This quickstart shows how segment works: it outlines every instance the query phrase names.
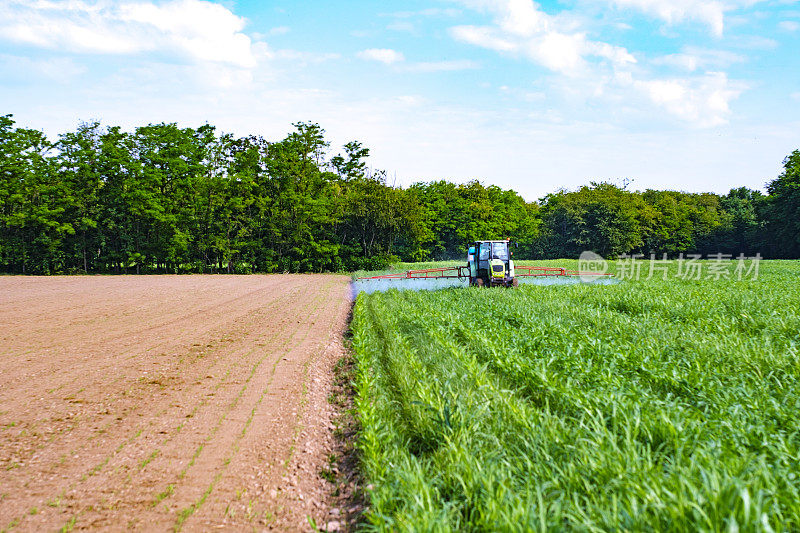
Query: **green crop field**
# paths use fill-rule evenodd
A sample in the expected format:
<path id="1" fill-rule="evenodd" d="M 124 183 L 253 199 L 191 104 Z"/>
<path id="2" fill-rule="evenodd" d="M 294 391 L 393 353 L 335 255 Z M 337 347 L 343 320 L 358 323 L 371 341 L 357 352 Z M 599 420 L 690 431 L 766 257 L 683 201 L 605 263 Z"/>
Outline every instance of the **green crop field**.
<path id="1" fill-rule="evenodd" d="M 358 366 L 356 407 L 362 426 L 359 447 L 371 505 L 365 519 L 368 528 L 425 531 L 474 530 L 799 531 L 800 523 L 800 261 L 762 261 L 758 279 L 688 280 L 676 277 L 676 264 L 670 265 L 669 279 L 625 280 L 613 285 L 522 286 L 515 290 L 464 288 L 435 291 L 394 291 L 358 295 L 353 318 L 353 346 Z"/>

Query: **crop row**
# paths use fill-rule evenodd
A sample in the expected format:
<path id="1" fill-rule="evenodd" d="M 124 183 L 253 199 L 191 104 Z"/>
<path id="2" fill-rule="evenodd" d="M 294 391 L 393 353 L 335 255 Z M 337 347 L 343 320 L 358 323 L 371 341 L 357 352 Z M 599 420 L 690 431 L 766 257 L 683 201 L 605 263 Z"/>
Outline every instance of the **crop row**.
<path id="1" fill-rule="evenodd" d="M 432 292 L 393 291 L 359 296 L 354 310 L 353 341 L 358 364 L 357 407 L 363 428 L 360 440 L 365 475 L 372 486 L 369 527 L 408 530 L 709 530 L 800 530 L 800 298 L 800 265 L 790 262 L 762 263 L 759 280 L 641 280 L 608 285 L 523 286 L 515 290 L 455 289 Z"/>

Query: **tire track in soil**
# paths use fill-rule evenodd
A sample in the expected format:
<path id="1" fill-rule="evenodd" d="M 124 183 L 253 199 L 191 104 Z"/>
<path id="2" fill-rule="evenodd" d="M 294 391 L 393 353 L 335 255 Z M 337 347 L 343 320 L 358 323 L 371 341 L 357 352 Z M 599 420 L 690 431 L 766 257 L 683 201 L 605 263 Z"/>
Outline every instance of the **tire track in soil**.
<path id="1" fill-rule="evenodd" d="M 201 529 L 239 525 L 268 525 L 279 511 L 280 502 L 269 496 L 272 490 L 276 494 L 284 481 L 281 476 L 287 469 L 297 448 L 303 412 L 309 410 L 308 394 L 309 388 L 308 372 L 312 358 L 319 359 L 329 347 L 332 337 L 340 338 L 343 328 L 331 328 L 330 321 L 314 321 L 303 337 L 280 362 L 287 363 L 273 369 L 271 378 L 255 403 L 250 416 L 230 453 L 244 459 L 225 467 L 225 476 L 216 485 L 201 510 L 192 516 L 186 524 Z M 324 308 L 329 309 L 342 301 L 341 295 L 328 291 Z M 253 431 L 248 431 L 249 422 L 257 417 L 262 425 Z M 237 517 L 237 504 L 245 508 Z M 317 471 L 309 472 L 309 476 L 317 477 Z M 303 380 L 295 379 L 302 374 Z M 327 393 L 324 402 L 327 408 Z M 266 435 L 270 438 L 265 445 Z M 324 421 L 323 416 L 316 421 Z"/>
<path id="2" fill-rule="evenodd" d="M 163 380 L 170 381 L 172 385 L 179 384 L 179 379 L 173 379 L 169 376 L 165 376 L 164 370 L 159 371 L 159 375 L 152 378 L 147 378 L 151 380 L 149 383 L 145 383 L 143 388 L 141 383 L 135 383 L 136 388 L 142 390 L 138 390 L 134 391 L 138 394 L 132 394 L 132 390 L 122 389 L 122 396 L 133 397 L 137 397 L 142 395 L 137 393 L 145 393 L 148 387 L 145 385 L 152 384 L 162 385 L 159 380 Z M 95 431 L 93 435 L 88 438 L 92 439 L 108 431 L 110 427 L 114 426 L 115 420 L 120 420 L 120 417 L 116 417 L 113 421 L 100 425 Z M 37 424 L 40 425 L 47 424 L 51 430 L 52 430 L 55 425 L 52 416 L 49 420 L 37 421 L 32 424 L 29 424 L 26 428 L 23 424 L 23 429 L 28 430 L 33 430 Z M 107 405 L 112 403 L 117 400 L 111 395 L 100 401 L 101 405 Z M 83 403 L 88 403 L 81 400 L 73 400 L 68 398 L 72 397 L 68 397 L 64 399 L 68 399 L 71 404 L 74 401 L 80 404 Z M 105 411 L 101 410 L 99 414 L 113 414 L 105 408 Z M 69 431 L 73 430 L 76 425 L 75 422 L 68 427 Z M 47 441 L 50 442 L 59 435 L 55 434 Z M 135 411 L 138 408 L 135 404 L 131 409 Z M 125 378 L 117 378 L 117 381 L 123 380 L 124 382 Z M 30 449 L 28 452 L 32 454 L 35 450 Z M 145 376 L 141 376 L 138 381 L 141 381 Z M 90 387 L 82 387 L 81 391 L 86 388 L 92 388 Z M 21 439 L 16 444 L 22 444 Z M 64 416 L 64 413 L 61 413 L 62 420 Z M 25 456 L 20 458 L 24 460 Z M 70 416 L 67 418 L 71 418 L 71 414 Z M 40 444 L 40 449 L 42 446 Z M 130 414 L 130 411 L 127 412 Z M 97 422 L 97 419 L 94 420 Z M 207 346 L 211 346 L 210 344 Z M 145 370 L 145 374 L 147 373 Z M 2 454 L 1 450 L 0 454 Z"/>
<path id="3" fill-rule="evenodd" d="M 244 490 L 264 495 L 271 486 L 264 483 L 266 477 L 249 489 L 251 478 L 240 473 L 258 471 L 265 456 L 291 459 L 291 450 L 274 443 L 269 420 L 280 420 L 279 429 L 289 428 L 295 436 L 300 431 L 274 411 L 278 405 L 301 412 L 302 390 L 307 380 L 303 370 L 331 337 L 339 338 L 349 308 L 347 278 L 333 276 L 252 276 L 235 280 L 248 286 L 247 291 L 260 291 L 258 298 L 268 300 L 261 308 L 253 298 L 227 298 L 218 292 L 220 300 L 234 306 L 247 303 L 234 320 L 220 320 L 227 312 L 211 313 L 214 326 L 206 324 L 203 309 L 216 309 L 216 304 L 207 305 L 208 294 L 198 296 L 196 301 L 183 292 L 183 308 L 200 310 L 165 318 L 181 327 L 180 333 L 149 319 L 151 336 L 164 345 L 164 337 L 177 337 L 171 346 L 190 346 L 188 351 L 175 350 L 157 359 L 165 382 L 155 384 L 119 379 L 98 383 L 89 372 L 89 387 L 81 383 L 81 365 L 72 374 L 73 387 L 83 386 L 87 404 L 97 407 L 104 399 L 116 397 L 130 412 L 100 415 L 87 409 L 80 414 L 86 422 L 67 436 L 40 443 L 38 471 L 27 466 L 0 471 L 0 529 L 11 525 L 27 531 L 66 526 L 171 528 L 177 517 L 177 509 L 188 502 L 201 504 L 184 524 L 193 529 L 201 523 L 223 523 L 230 518 L 218 512 L 237 502 Z M 195 458 L 195 463 L 179 483 L 170 483 L 185 468 L 207 434 L 210 421 L 229 405 L 217 434 Z M 0 451 L 26 438 L 37 440 L 36 435 L 0 430 Z M 135 370 L 146 366 L 140 359 L 148 359 L 148 345 L 130 351 L 130 366 Z M 216 337 L 218 344 L 200 357 L 191 350 L 201 344 L 205 350 L 207 337 Z M 99 361 L 107 371 L 121 362 L 112 352 Z M 0 405 L 0 422 L 17 418 L 16 413 Z M 318 305 L 319 312 L 301 318 L 298 314 L 304 306 Z M 28 400 L 49 386 L 49 383 L 34 382 Z M 68 359 L 53 364 L 66 373 L 71 368 Z M 188 276 L 203 279 L 192 284 L 214 283 L 213 276 Z M 48 469 L 48 460 L 73 454 Z M 266 498 L 257 501 L 265 511 L 273 503 Z M 129 277 L 130 282 L 147 283 L 148 278 Z M 152 505 L 160 493 L 164 495 L 159 505 Z M 185 343 L 204 336 L 204 343 Z M 272 392 L 272 381 L 284 389 Z M 264 285 L 263 278 L 280 282 Z M 186 277 L 172 277 L 180 285 Z M 91 287 L 82 297 L 91 299 Z M 238 523 L 252 527 L 251 519 Z M 123 344 L 131 339 L 117 335 Z M 0 386 L 8 374 L 0 374 Z"/>
<path id="4" fill-rule="evenodd" d="M 100 472 L 107 463 L 105 460 L 96 465 L 87 472 L 84 465 L 79 466 L 85 471 L 80 477 L 79 482 L 85 481 L 88 476 L 95 475 Z M 74 491 L 78 482 L 73 481 L 67 488 L 57 495 L 51 495 L 51 497 L 42 503 L 65 500 L 66 493 Z M 124 458 L 139 461 L 147 461 L 147 456 L 140 458 L 144 453 L 144 450 L 138 450 L 130 457 Z M 226 380 L 231 369 L 241 364 L 242 360 L 233 360 L 229 365 L 225 377 Z M 135 441 L 142 433 L 144 427 L 139 427 L 136 432 L 125 444 Z M 164 410 L 161 410 L 150 422 L 148 426 L 152 426 L 154 422 L 164 415 Z M 161 430 L 153 434 L 152 438 L 158 438 L 158 435 L 168 433 L 164 427 Z M 121 468 L 125 471 L 129 471 L 131 467 L 125 464 L 115 466 Z M 114 450 L 113 455 L 117 456 L 120 451 L 126 446 L 121 446 Z M 204 396 L 199 406 L 201 407 L 209 400 L 208 396 Z M 213 391 L 218 390 L 223 383 L 221 382 L 216 384 Z M 182 429 L 183 424 L 180 424 L 174 431 L 178 432 Z M 74 450 L 66 454 L 69 457 L 73 457 Z M 197 407 L 189 413 L 193 415 L 197 412 Z M 147 446 L 143 443 L 140 447 Z M 62 507 L 60 503 L 57 507 Z M 64 504 L 69 505 L 68 501 Z M 62 476 L 66 478 L 71 476 Z M 43 508 L 40 504 L 39 508 Z M 37 508 L 35 506 L 30 509 Z"/>
<path id="5" fill-rule="evenodd" d="M 67 436 L 73 441 L 78 440 L 79 444 L 93 440 L 101 429 L 104 433 L 108 433 L 110 426 L 114 426 L 116 422 L 126 421 L 126 417 L 136 413 L 141 410 L 141 403 L 145 395 L 149 395 L 152 391 L 153 387 L 141 382 L 141 374 L 139 378 L 134 380 L 132 385 L 136 390 L 123 387 L 120 394 L 125 397 L 122 401 L 124 406 L 117 406 L 116 410 L 126 416 L 117 416 L 110 422 L 95 429 L 93 434 L 89 436 L 79 434 L 73 435 L 66 435 L 73 432 L 78 423 L 74 423 L 68 427 L 66 431 L 53 435 L 53 437 L 62 437 L 61 441 Z M 28 431 L 29 435 L 20 436 L 11 443 L 19 448 L 29 444 L 28 453 L 34 453 L 40 449 L 46 447 L 49 451 L 58 450 L 62 455 L 66 454 L 70 458 L 74 456 L 75 451 L 65 447 L 60 441 L 54 438 L 47 438 L 46 442 L 42 442 L 36 446 L 30 446 L 30 442 L 36 440 L 37 436 L 34 432 Z M 17 464 L 21 463 L 28 468 L 39 466 L 39 468 L 45 468 L 49 464 L 56 462 L 61 458 L 48 455 L 47 451 L 38 454 L 35 461 L 30 461 L 25 464 L 25 456 L 19 453 L 10 456 L 17 458 Z M 162 376 L 168 376 L 167 383 L 173 386 L 180 386 L 181 379 L 176 379 L 175 374 L 169 375 L 169 367 L 167 369 L 160 371 Z M 200 372 L 213 372 L 214 367 L 199 365 L 199 367 L 193 369 L 195 373 Z M 9 456 L 9 453 L 13 454 L 15 450 L 8 451 L 5 446 L 0 444 L 0 458 Z M 24 477 L 18 475 L 18 479 L 24 479 L 27 483 L 31 477 L 36 477 L 35 473 L 31 473 L 23 470 Z M 197 380 L 196 376 L 191 375 L 187 377 L 194 379 L 193 387 L 199 385 L 204 388 L 207 383 L 203 383 L 203 380 Z M 108 416 L 95 416 L 92 418 L 96 425 Z M 217 357 L 216 363 L 220 364 L 230 357 Z M 175 360 L 180 361 L 184 355 L 177 356 L 176 354 Z M 83 414 L 88 418 L 91 417 L 91 412 Z M 277 300 L 276 305 L 284 303 L 282 300 Z M 19 487 L 8 486 L 9 489 L 19 489 Z M 105 405 L 108 399 L 104 399 L 101 405 Z M 28 428 L 22 428 L 23 433 Z M 91 409 L 86 409 L 83 411 L 91 411 Z M 180 374 L 182 370 L 176 370 Z M 112 439 L 116 436 L 111 434 Z M 291 297 L 292 292 L 287 297 Z M 76 379 L 76 375 L 71 378 Z M 169 360 L 167 364 L 172 363 Z"/>
<path id="6" fill-rule="evenodd" d="M 234 432 L 235 438 L 232 443 L 223 442 L 218 444 L 218 449 L 208 457 L 207 463 L 217 463 L 216 474 L 209 485 L 199 498 L 179 511 L 176 529 L 180 529 L 187 519 L 193 518 L 194 513 L 204 505 L 207 498 L 211 495 L 222 476 L 227 470 L 231 461 L 240 449 L 240 445 L 245 436 L 258 409 L 267 395 L 274 380 L 279 361 L 294 359 L 291 354 L 303 349 L 316 321 L 315 320 L 305 332 L 300 332 L 299 339 L 292 338 L 293 343 L 290 350 L 284 354 L 283 350 L 280 351 L 272 366 L 269 376 L 265 383 L 260 387 L 253 389 L 246 404 L 254 406 L 250 410 L 250 415 L 239 430 L 235 427 Z M 270 431 L 270 439 L 274 442 L 278 437 L 281 429 L 285 430 L 286 426 Z M 327 297 L 323 308 L 327 308 L 330 303 L 330 298 L 328 294 L 323 294 Z M 252 519 L 263 512 L 254 511 Z M 273 403 L 267 407 L 275 408 L 277 404 Z M 288 365 L 282 365 L 282 369 Z M 319 304 L 315 310 L 320 308 Z"/>
<path id="7" fill-rule="evenodd" d="M 155 507 L 154 511 L 138 515 L 137 520 L 159 529 L 168 527 L 176 522 L 176 515 L 188 508 L 190 504 L 199 500 L 200 496 L 195 496 L 198 491 L 207 489 L 201 485 L 210 470 L 208 463 L 213 462 L 219 445 L 236 437 L 236 427 L 226 427 L 235 424 L 237 418 L 231 415 L 240 404 L 244 404 L 242 398 L 256 372 L 269 356 L 275 356 L 274 352 L 268 351 L 256 361 L 243 385 L 234 397 L 226 397 L 224 401 L 217 400 L 216 405 L 224 404 L 221 410 L 211 410 L 205 418 L 198 417 L 196 424 L 203 435 L 193 454 L 186 464 L 177 474 L 168 470 L 170 466 L 175 466 L 174 458 L 180 460 L 178 454 L 183 447 L 180 442 L 175 442 L 172 450 L 166 450 L 160 454 L 161 460 L 146 466 L 155 473 L 148 476 L 140 469 L 136 486 L 150 486 L 162 482 L 163 490 L 156 495 L 155 491 L 139 503 L 147 503 L 150 508 Z M 297 330 L 284 330 L 290 333 L 284 341 L 277 344 L 279 358 L 283 356 L 282 351 L 297 333 Z M 158 495 L 167 495 L 160 499 L 160 505 L 153 506 L 153 501 L 158 499 Z M 161 510 L 165 504 L 172 504 L 167 510 L 166 516 Z M 163 479 L 172 480 L 169 484 L 163 483 Z M 134 485 L 133 480 L 129 479 L 127 485 Z M 183 502 L 176 509 L 175 502 Z M 102 521 L 91 525 L 102 525 Z M 237 409 L 236 414 L 240 413 L 242 409 Z M 185 491 L 189 493 L 188 497 L 184 496 Z M 308 310 L 308 304 L 303 310 Z M 237 385 L 242 381 L 235 381 Z"/>
<path id="8" fill-rule="evenodd" d="M 107 361 L 105 368 L 98 368 L 98 361 L 94 360 L 97 353 L 105 354 L 112 348 L 116 350 L 119 357 L 134 351 L 133 357 L 140 357 L 138 350 L 143 337 L 149 340 L 152 336 L 147 334 L 197 317 L 202 317 L 202 323 L 215 324 L 214 310 L 219 309 L 216 314 L 226 313 L 226 307 L 245 298 L 251 298 L 255 295 L 250 292 L 183 315 L 167 321 L 160 320 L 158 311 L 171 315 L 180 312 L 182 293 L 171 295 L 172 305 L 163 307 L 157 298 L 150 298 L 147 291 L 107 298 L 102 305 L 78 306 L 82 314 L 94 319 L 82 319 L 89 323 L 88 327 L 76 330 L 73 324 L 67 324 L 69 335 L 59 335 L 59 328 L 43 328 L 38 333 L 46 332 L 45 338 L 54 338 L 47 345 L 38 345 L 40 357 L 34 359 L 30 365 L 26 365 L 28 372 L 17 374 L 16 381 L 22 381 L 29 377 L 45 378 L 58 372 L 63 358 L 67 359 L 73 369 L 79 364 L 85 365 L 81 368 L 94 373 L 113 366 L 115 361 Z M 148 304 L 137 306 L 137 313 L 122 313 L 131 316 L 125 320 L 113 320 L 112 327 L 98 327 L 97 316 L 112 313 L 119 307 L 119 299 L 146 300 Z M 12 308 L 0 314 L 0 324 L 6 326 L 6 322 L 13 321 L 24 323 L 29 319 Z M 29 345 L 37 338 L 37 330 L 9 338 L 11 346 L 23 336 Z M 75 338 L 87 339 L 91 345 L 79 355 L 73 349 Z M 7 395 L 13 394 L 15 382 L 13 376 L 4 383 L 4 390 L 0 395 L 0 401 Z M 151 346 L 151 351 L 171 343 L 172 339 L 166 339 L 162 342 Z M 0 374 L 5 362 L 16 363 L 4 357 L 0 362 Z M 123 339 L 123 347 L 112 344 L 119 339 Z M 270 279 L 269 283 L 278 284 L 278 280 Z M 268 286 L 259 290 L 266 291 L 274 287 Z M 43 323 L 47 323 L 49 319 L 44 317 Z M 59 315 L 66 311 L 59 309 Z"/>

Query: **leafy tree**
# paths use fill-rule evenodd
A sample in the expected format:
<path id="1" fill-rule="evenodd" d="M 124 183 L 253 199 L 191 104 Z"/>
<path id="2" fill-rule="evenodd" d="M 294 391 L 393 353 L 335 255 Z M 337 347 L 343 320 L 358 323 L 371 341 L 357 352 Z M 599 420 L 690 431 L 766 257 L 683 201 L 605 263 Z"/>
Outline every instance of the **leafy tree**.
<path id="1" fill-rule="evenodd" d="M 331 166 L 343 180 L 349 180 L 363 178 L 366 173 L 366 164 L 365 160 L 369 155 L 369 149 L 362 146 L 360 142 L 356 141 L 352 141 L 344 145 L 345 156 L 339 154 L 331 158 Z"/>
<path id="2" fill-rule="evenodd" d="M 90 256 L 98 249 L 97 234 L 98 218 L 100 214 L 99 192 L 103 184 L 100 165 L 100 143 L 101 135 L 99 122 L 80 124 L 76 132 L 63 134 L 55 146 L 59 153 L 53 160 L 57 165 L 58 177 L 66 192 L 64 219 L 69 221 L 75 233 L 66 237 L 64 244 L 66 259 L 72 269 L 82 269 L 85 273 L 89 273 L 89 263 L 95 258 Z"/>
<path id="3" fill-rule="evenodd" d="M 477 240 L 512 238 L 529 247 L 538 234 L 538 206 L 526 203 L 516 192 L 494 186 L 486 187 L 476 180 L 458 185 L 443 180 L 429 183 L 418 183 L 411 186 L 408 191 L 420 206 L 420 236 L 425 240 L 421 242 L 435 259 L 462 259 L 469 244 Z"/>
<path id="4" fill-rule="evenodd" d="M 98 247 L 102 252 L 96 269 L 102 271 L 127 272 L 129 265 L 135 265 L 136 273 L 141 273 L 141 264 L 146 261 L 142 253 L 144 236 L 143 224 L 149 212 L 156 211 L 156 199 L 153 192 L 142 188 L 142 166 L 136 158 L 136 144 L 134 136 L 124 132 L 118 127 L 109 127 L 100 137 L 99 154 L 99 169 L 102 185 L 98 192 L 98 202 L 100 206 L 97 233 Z"/>
<path id="5" fill-rule="evenodd" d="M 772 237 L 771 253 L 777 256 L 789 258 L 800 257 L 800 150 L 795 150 L 783 160 L 784 169 L 780 176 L 767 185 L 767 190 L 770 195 L 765 215 L 767 226 Z"/>
<path id="6" fill-rule="evenodd" d="M 64 236 L 74 233 L 74 228 L 63 216 L 69 200 L 67 191 L 56 175 L 53 160 L 47 156 L 52 147 L 41 131 L 21 128 L 13 129 L 14 121 L 8 115 L 0 118 L 0 210 L 2 214 L 2 250 L 7 268 L 24 273 L 48 273 L 60 271 L 64 265 L 64 255 L 61 246 Z"/>
<path id="7" fill-rule="evenodd" d="M 332 241 L 332 230 L 336 220 L 326 208 L 332 203 L 333 188 L 328 185 L 335 178 L 335 174 L 324 172 L 320 169 L 328 144 L 324 138 L 324 131 L 318 124 L 295 123 L 296 130 L 280 142 L 272 145 L 268 153 L 267 167 L 270 178 L 267 185 L 270 199 L 269 211 L 271 216 L 268 225 L 267 236 L 271 249 L 267 250 L 267 262 L 277 269 L 291 272 L 318 271 L 333 268 L 339 245 Z"/>
<path id="8" fill-rule="evenodd" d="M 705 243 L 701 243 L 700 249 L 705 248 L 708 253 L 724 253 L 735 256 L 741 253 L 751 256 L 758 252 L 764 252 L 765 236 L 763 229 L 763 222 L 759 217 L 759 210 L 763 209 L 764 195 L 759 191 L 752 190 L 745 187 L 731 189 L 726 196 L 719 197 L 719 215 L 720 223 L 705 239 Z"/>
<path id="9" fill-rule="evenodd" d="M 692 214 L 694 209 L 690 200 L 691 196 L 681 192 L 669 191 L 648 190 L 643 193 L 643 198 L 653 210 L 653 219 L 644 240 L 644 250 L 653 253 L 666 253 L 673 256 L 681 252 L 692 251 L 696 246 L 695 237 L 696 233 Z"/>
<path id="10" fill-rule="evenodd" d="M 604 256 L 612 256 L 643 249 L 654 214 L 652 210 L 639 194 L 630 192 L 608 183 L 593 183 L 574 192 L 559 191 L 544 198 L 541 211 L 544 230 L 543 256 L 576 257 L 584 250 L 592 250 Z"/>
<path id="11" fill-rule="evenodd" d="M 408 189 L 387 184 L 383 171 L 370 171 L 367 165 L 369 150 L 355 140 L 344 145 L 342 152 L 328 158 L 330 146 L 319 124 L 299 122 L 285 139 L 272 143 L 261 137 L 219 134 L 211 124 L 189 129 L 166 123 L 145 125 L 128 134 L 115 126 L 104 128 L 98 122 L 83 123 L 51 144 L 41 131 L 16 127 L 11 115 L 0 116 L 0 271 L 27 273 L 96 272 L 236 272 L 317 271 L 383 267 L 397 260 L 462 259 L 467 245 L 474 240 L 511 238 L 521 244 L 520 257 L 572 257 L 589 248 L 609 257 L 622 253 L 761 253 L 766 256 L 800 257 L 800 151 L 793 152 L 784 162 L 784 172 L 768 185 L 768 196 L 745 188 L 732 189 L 726 196 L 655 190 L 632 192 L 607 183 L 592 183 L 575 191 L 556 191 L 537 202 L 527 202 L 514 191 L 473 181 L 457 184 L 444 180 L 413 184 Z"/>

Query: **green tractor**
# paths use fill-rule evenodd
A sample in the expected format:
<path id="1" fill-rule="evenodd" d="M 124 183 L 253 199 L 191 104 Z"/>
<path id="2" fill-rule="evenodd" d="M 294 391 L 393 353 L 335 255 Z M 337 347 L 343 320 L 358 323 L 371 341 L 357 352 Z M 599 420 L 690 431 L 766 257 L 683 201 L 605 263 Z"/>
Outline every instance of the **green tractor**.
<path id="1" fill-rule="evenodd" d="M 469 282 L 471 286 L 484 287 L 494 286 L 517 287 L 519 282 L 515 275 L 514 263 L 512 259 L 513 253 L 510 249 L 511 245 L 510 240 L 477 241 L 471 244 L 468 250 L 467 260 L 469 272 Z"/>

